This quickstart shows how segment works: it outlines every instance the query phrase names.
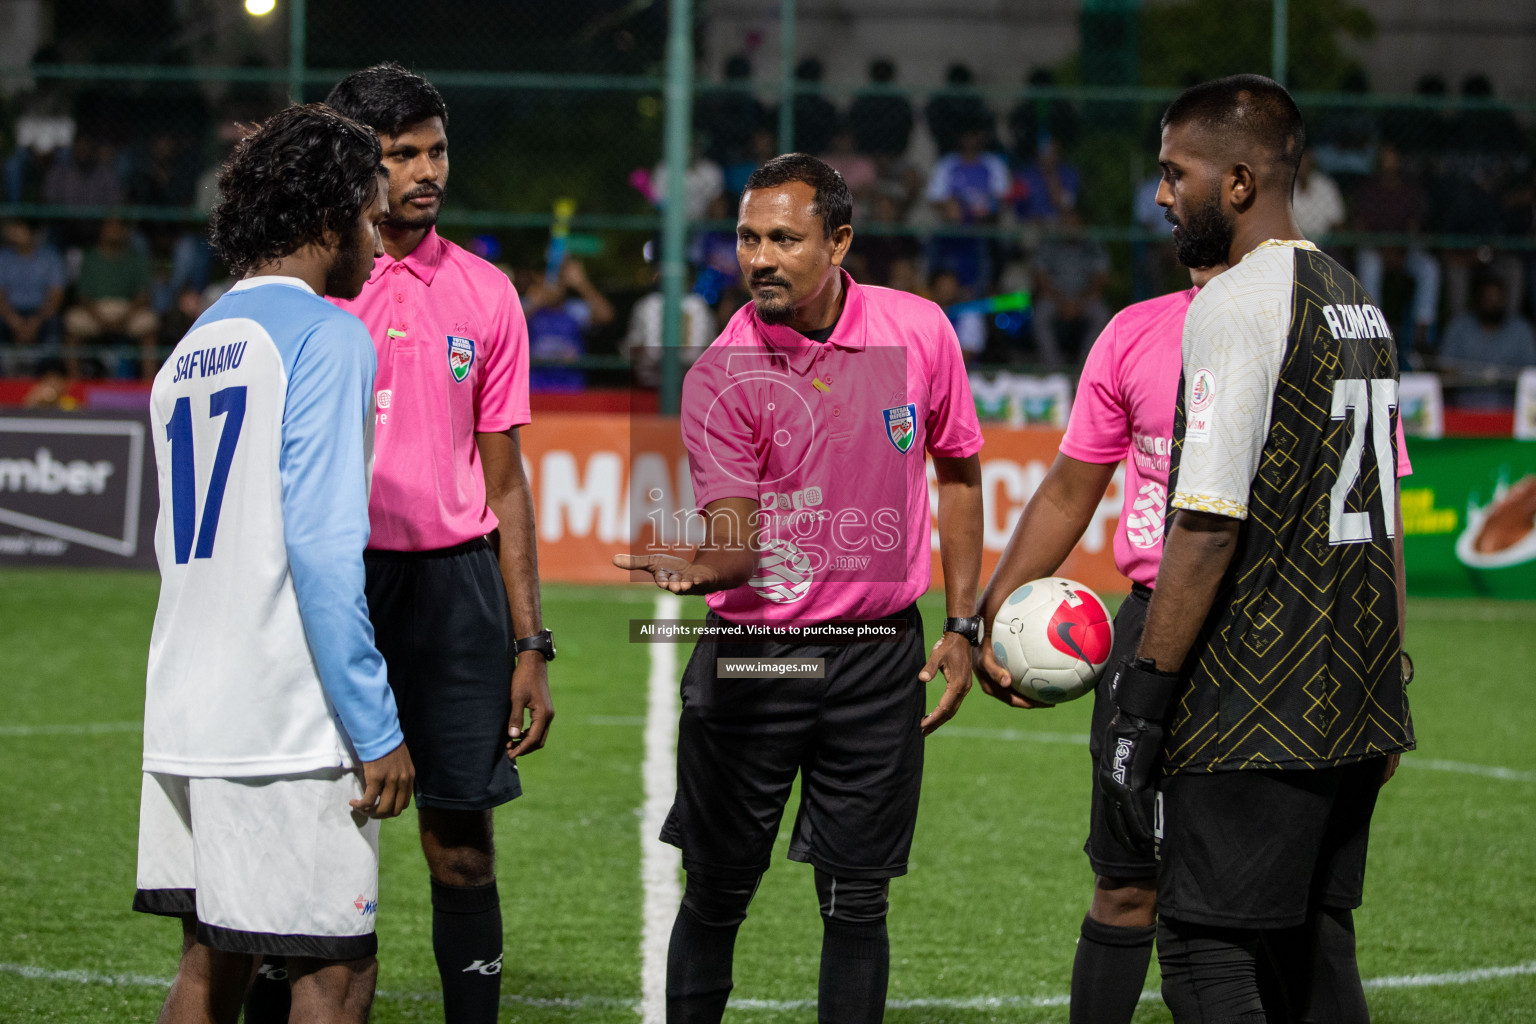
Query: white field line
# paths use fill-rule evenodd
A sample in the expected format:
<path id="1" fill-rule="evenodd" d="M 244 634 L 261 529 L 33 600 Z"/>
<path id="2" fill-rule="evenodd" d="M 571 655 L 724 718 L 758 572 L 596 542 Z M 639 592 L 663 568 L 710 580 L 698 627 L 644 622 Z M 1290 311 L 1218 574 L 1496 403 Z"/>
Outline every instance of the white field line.
<path id="1" fill-rule="evenodd" d="M 956 726 L 951 724 L 942 727 L 932 734 L 935 737 L 943 737 L 1018 742 L 1031 742 L 1087 746 L 1088 737 L 1086 733 L 1044 732 L 1007 728 L 999 729 Z"/>
<path id="2" fill-rule="evenodd" d="M 142 730 L 142 721 L 113 722 L 0 726 L 0 737 L 24 737 L 66 735 L 92 735 L 114 733 L 138 732 Z"/>
<path id="3" fill-rule="evenodd" d="M 679 850 L 657 839 L 676 792 L 676 734 L 678 713 L 677 645 L 667 643 L 647 645 L 650 653 L 642 776 L 644 799 L 640 822 L 642 902 L 641 963 L 641 1001 L 639 1009 L 643 1024 L 665 1024 L 665 992 L 667 947 L 681 897 Z M 657 619 L 680 618 L 682 604 L 680 596 L 664 592 L 656 597 L 654 614 Z"/>
<path id="4" fill-rule="evenodd" d="M 1488 766 L 1449 760 L 1425 759 L 1409 754 L 1404 757 L 1401 763 L 1403 767 L 1413 767 L 1448 772 L 1474 775 L 1504 780 L 1530 782 L 1536 781 L 1536 772 L 1518 770 L 1495 766 Z"/>
<path id="5" fill-rule="evenodd" d="M 1431 988 L 1473 984 L 1506 978 L 1536 975 L 1536 960 L 1519 964 L 1439 973 L 1423 973 L 1364 979 L 1366 990 Z M 167 989 L 172 979 L 138 974 L 110 974 L 76 970 L 51 970 L 31 965 L 0 963 L 0 975 L 10 975 L 30 980 L 121 987 Z M 975 1009 L 1066 1006 L 1070 1002 L 1067 995 L 1048 996 L 1012 996 L 891 999 L 887 1004 L 888 1009 Z M 577 1009 L 639 1009 L 633 1002 L 619 998 L 595 996 L 547 997 L 503 995 L 501 1005 Z M 781 1012 L 815 1009 L 815 1000 L 732 999 L 732 1009 Z M 385 1001 L 440 1002 L 439 992 L 402 992 L 380 990 L 376 998 Z M 1160 1001 L 1160 993 L 1151 989 L 1141 992 L 1141 1001 Z"/>

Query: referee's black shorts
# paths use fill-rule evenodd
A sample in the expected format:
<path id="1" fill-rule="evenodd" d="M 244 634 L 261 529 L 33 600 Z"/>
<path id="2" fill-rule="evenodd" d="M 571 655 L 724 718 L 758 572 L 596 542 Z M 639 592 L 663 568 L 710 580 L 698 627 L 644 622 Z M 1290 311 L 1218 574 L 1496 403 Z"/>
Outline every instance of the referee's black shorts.
<path id="1" fill-rule="evenodd" d="M 506 755 L 514 640 L 504 582 L 489 540 L 479 538 L 456 547 L 424 552 L 365 551 L 366 595 L 376 643 L 385 660 L 406 743 L 416 768 L 415 796 L 418 806 L 481 811 L 507 802 L 522 794 L 516 766 Z"/>
<path id="2" fill-rule="evenodd" d="M 1152 857 L 1127 849 L 1115 838 L 1106 821 L 1106 813 L 1100 790 L 1097 767 L 1102 748 L 1102 737 L 1117 708 L 1109 692 L 1114 668 L 1135 651 L 1139 644 L 1152 591 L 1143 585 L 1135 584 L 1130 594 L 1121 605 L 1114 620 L 1114 642 L 1107 666 L 1096 687 L 1089 737 L 1089 748 L 1092 766 L 1091 777 L 1089 832 L 1084 848 L 1095 874 L 1106 878 L 1125 881 L 1155 878 L 1158 862 Z"/>
<path id="3" fill-rule="evenodd" d="M 892 616 L 908 623 L 898 641 L 833 644 L 705 640 L 698 643 L 684 673 L 677 757 L 677 796 L 660 838 L 682 850 L 685 869 L 733 877 L 756 876 L 766 869 L 795 776 L 801 774 L 801 794 L 788 856 L 842 878 L 883 879 L 905 874 L 918 809 L 924 749 L 920 726 L 926 691 L 918 676 L 925 662 L 921 619 L 915 604 Z M 718 677 L 716 658 L 791 658 L 824 658 L 825 679 Z M 711 612 L 710 623 L 723 621 Z"/>

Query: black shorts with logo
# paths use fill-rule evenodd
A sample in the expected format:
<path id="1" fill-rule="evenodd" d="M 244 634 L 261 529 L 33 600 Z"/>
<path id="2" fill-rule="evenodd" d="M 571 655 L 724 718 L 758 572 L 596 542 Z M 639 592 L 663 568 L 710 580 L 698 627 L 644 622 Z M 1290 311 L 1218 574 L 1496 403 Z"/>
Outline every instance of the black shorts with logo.
<path id="1" fill-rule="evenodd" d="M 1114 641 L 1109 660 L 1094 692 L 1094 704 L 1089 736 L 1089 748 L 1092 765 L 1091 777 L 1089 834 L 1083 848 L 1096 875 L 1123 881 L 1154 878 L 1158 872 L 1156 859 L 1127 849 L 1116 840 L 1106 821 L 1106 813 L 1100 793 L 1097 768 L 1104 732 L 1117 710 L 1109 691 L 1116 666 L 1134 653 L 1140 643 L 1152 590 L 1136 583 L 1120 607 L 1114 619 Z"/>
<path id="2" fill-rule="evenodd" d="M 415 796 L 418 806 L 481 811 L 507 802 L 522 794 L 516 766 L 506 757 L 507 729 L 511 710 L 512 628 L 504 582 L 489 540 L 480 538 L 452 548 L 421 552 L 365 551 L 366 595 L 377 646 L 385 660 L 406 743 L 416 768 Z"/>
<path id="3" fill-rule="evenodd" d="M 703 640 L 697 644 L 683 676 L 677 756 L 677 796 L 660 837 L 683 851 L 684 867 L 737 877 L 754 876 L 766 870 L 796 773 L 801 775 L 801 794 L 788 856 L 840 877 L 878 879 L 904 875 L 915 827 L 924 752 L 920 721 L 924 713 L 925 687 L 917 678 L 925 662 L 921 619 L 915 604 L 890 617 L 906 621 L 906 634 L 897 641 L 835 644 Z M 716 673 L 716 658 L 791 658 L 824 658 L 824 679 L 721 677 Z M 711 612 L 710 623 L 723 621 Z"/>
<path id="4" fill-rule="evenodd" d="M 1362 901 L 1369 828 L 1385 767 L 1385 758 L 1377 757 L 1343 766 L 1306 770 L 1265 769 L 1180 773 L 1165 778 L 1160 786 L 1164 832 L 1158 878 L 1158 909 L 1161 916 L 1190 923 L 1249 929 L 1282 929 L 1302 924 L 1311 908 L 1355 909 Z"/>

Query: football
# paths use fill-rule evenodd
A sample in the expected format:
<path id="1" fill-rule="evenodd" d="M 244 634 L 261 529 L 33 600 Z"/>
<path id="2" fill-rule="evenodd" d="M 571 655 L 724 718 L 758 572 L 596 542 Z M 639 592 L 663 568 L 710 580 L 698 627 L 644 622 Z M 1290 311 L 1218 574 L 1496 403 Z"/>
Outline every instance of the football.
<path id="1" fill-rule="evenodd" d="M 1054 704 L 1076 699 L 1092 690 L 1108 662 L 1113 643 L 1113 621 L 1103 601 L 1085 585 L 1062 577 L 1048 577 L 1024 584 L 1008 596 L 994 619 L 990 635 L 995 659 L 1009 672 L 1014 690 L 1028 699 Z"/>

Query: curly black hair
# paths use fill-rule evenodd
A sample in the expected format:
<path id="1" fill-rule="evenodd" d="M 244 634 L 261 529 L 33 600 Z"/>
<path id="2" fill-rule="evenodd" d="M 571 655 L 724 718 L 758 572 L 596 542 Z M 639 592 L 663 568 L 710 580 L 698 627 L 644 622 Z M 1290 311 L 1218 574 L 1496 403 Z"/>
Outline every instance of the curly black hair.
<path id="1" fill-rule="evenodd" d="M 209 215 L 210 240 L 217 255 L 237 277 L 283 258 L 312 243 L 322 243 L 328 231 L 344 237 L 352 230 L 360 213 L 375 201 L 382 169 L 380 143 L 374 131 L 322 104 L 292 105 L 273 115 L 242 141 L 218 174 L 219 200 Z"/>
<path id="2" fill-rule="evenodd" d="M 444 100 L 436 88 L 426 79 L 395 62 L 384 62 L 349 74 L 334 86 L 325 102 L 342 113 L 385 135 L 397 136 L 407 128 L 435 117 L 441 118 L 445 128 L 448 122 L 448 113 Z"/>

